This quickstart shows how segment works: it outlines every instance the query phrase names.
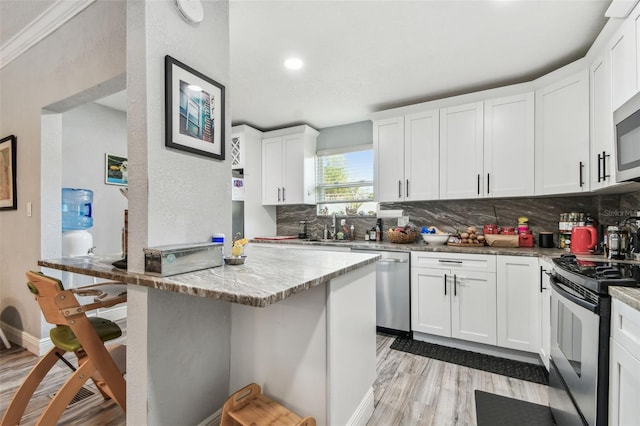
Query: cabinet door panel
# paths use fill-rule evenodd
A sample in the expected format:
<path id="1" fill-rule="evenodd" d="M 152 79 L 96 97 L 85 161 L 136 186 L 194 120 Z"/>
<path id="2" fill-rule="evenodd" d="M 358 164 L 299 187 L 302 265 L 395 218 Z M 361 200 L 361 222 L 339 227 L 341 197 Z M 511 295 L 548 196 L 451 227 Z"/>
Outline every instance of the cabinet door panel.
<path id="1" fill-rule="evenodd" d="M 590 68 L 590 110 L 591 118 L 590 175 L 590 189 L 594 190 L 606 187 L 614 183 L 614 175 L 612 167 L 615 163 L 613 156 L 613 139 L 614 131 L 613 116 L 611 106 L 611 89 L 608 68 L 608 63 L 605 55 L 594 61 Z M 605 158 L 601 159 L 604 152 Z"/>
<path id="2" fill-rule="evenodd" d="M 304 181 L 303 179 L 305 166 L 304 161 L 304 143 L 302 135 L 282 136 L 284 164 L 282 165 L 284 177 L 283 186 L 283 196 L 282 200 L 284 204 L 300 204 L 304 202 L 303 196 L 304 194 Z"/>
<path id="3" fill-rule="evenodd" d="M 455 107 L 440 109 L 440 197 L 444 199 L 478 198 L 483 193 L 483 150 L 482 146 L 483 134 L 483 102 L 479 102 Z"/>
<path id="4" fill-rule="evenodd" d="M 609 45 L 609 53 L 612 76 L 611 80 L 612 96 L 612 106 L 614 110 L 620 106 L 634 94 L 636 84 L 635 80 L 636 76 L 635 39 L 635 23 L 631 20 L 624 23 L 613 37 Z"/>
<path id="5" fill-rule="evenodd" d="M 281 192 L 283 171 L 282 156 L 282 141 L 281 137 L 273 137 L 275 138 L 264 139 L 262 146 L 262 185 L 263 189 L 262 194 L 263 199 L 262 203 L 266 205 L 273 205 L 281 203 Z"/>
<path id="6" fill-rule="evenodd" d="M 640 406 L 638 402 L 640 401 L 640 360 L 634 357 L 627 351 L 614 339 L 610 339 L 611 344 L 610 367 L 609 414 L 609 424 L 613 426 L 636 425 L 640 418 Z"/>
<path id="7" fill-rule="evenodd" d="M 580 192 L 589 190 L 589 78 L 588 69 L 536 92 L 535 168 L 535 195 L 542 195 Z"/>
<path id="8" fill-rule="evenodd" d="M 534 191 L 534 94 L 531 92 L 521 95 L 485 101 L 484 120 L 484 173 L 483 177 L 485 186 L 484 197 L 499 197 L 533 195 Z"/>
<path id="9" fill-rule="evenodd" d="M 404 196 L 406 200 L 429 200 L 438 199 L 439 191 L 439 112 L 437 109 L 422 113 L 407 115 L 405 119 L 405 135 L 404 161 L 405 181 Z"/>
<path id="10" fill-rule="evenodd" d="M 451 336 L 451 311 L 450 307 L 451 289 L 451 281 L 446 278 L 451 278 L 449 271 L 445 270 L 421 268 L 412 268 L 411 274 L 411 318 L 412 330 L 447 337 Z"/>
<path id="11" fill-rule="evenodd" d="M 452 337 L 470 341 L 494 345 L 496 344 L 496 287 L 495 274 L 472 272 L 462 272 L 454 275 L 453 293 L 451 307 L 452 320 L 451 321 Z"/>
<path id="12" fill-rule="evenodd" d="M 374 132 L 373 137 L 375 157 L 374 172 L 375 175 L 374 180 L 376 184 L 375 193 L 378 201 L 383 202 L 401 201 L 404 197 L 404 117 L 391 118 L 393 119 L 382 120 L 374 123 L 373 130 Z"/>
<path id="13" fill-rule="evenodd" d="M 539 298 L 539 275 L 538 260 L 532 257 L 516 256 L 498 256 L 497 263 L 497 315 L 498 346 L 537 353 L 539 348 L 538 342 L 539 328 L 540 323 L 538 302 Z"/>

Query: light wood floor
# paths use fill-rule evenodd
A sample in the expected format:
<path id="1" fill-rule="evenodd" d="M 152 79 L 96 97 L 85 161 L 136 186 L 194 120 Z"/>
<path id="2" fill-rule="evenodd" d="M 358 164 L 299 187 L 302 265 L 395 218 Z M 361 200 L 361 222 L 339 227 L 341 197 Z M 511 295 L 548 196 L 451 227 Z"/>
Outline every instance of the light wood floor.
<path id="1" fill-rule="evenodd" d="M 375 410 L 368 424 L 372 426 L 411 425 L 476 425 L 474 390 L 477 389 L 544 405 L 548 404 L 548 394 L 545 386 L 393 350 L 389 348 L 395 337 L 390 336 L 378 335 L 377 360 L 378 377 L 374 385 Z M 85 386 L 94 391 L 95 395 L 71 406 L 66 411 L 59 424 L 66 425 L 125 425 L 125 415 L 113 401 L 104 401 L 91 382 Z M 4 412 L 13 394 L 25 376 L 39 359 L 22 348 L 14 347 L 8 350 L 3 347 L 0 351 L 0 414 Z M 48 395 L 57 389 L 67 375 L 67 367 L 60 362 L 49 375 L 29 405 L 21 424 L 34 425 L 38 415 L 49 401 Z"/>

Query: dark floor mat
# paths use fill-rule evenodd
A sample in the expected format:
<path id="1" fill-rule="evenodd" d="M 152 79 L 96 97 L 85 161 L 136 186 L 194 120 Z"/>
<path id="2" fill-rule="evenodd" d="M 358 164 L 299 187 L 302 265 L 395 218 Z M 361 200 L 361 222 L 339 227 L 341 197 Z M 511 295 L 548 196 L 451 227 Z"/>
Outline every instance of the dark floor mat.
<path id="1" fill-rule="evenodd" d="M 548 373 L 544 366 L 518 361 L 498 357 L 439 345 L 405 338 L 397 337 L 391 346 L 391 349 L 402 351 L 468 367 L 502 375 L 545 385 L 548 385 Z"/>
<path id="2" fill-rule="evenodd" d="M 476 417 L 478 426 L 551 426 L 555 425 L 550 408 L 546 406 L 506 397 L 478 390 L 475 390 Z"/>

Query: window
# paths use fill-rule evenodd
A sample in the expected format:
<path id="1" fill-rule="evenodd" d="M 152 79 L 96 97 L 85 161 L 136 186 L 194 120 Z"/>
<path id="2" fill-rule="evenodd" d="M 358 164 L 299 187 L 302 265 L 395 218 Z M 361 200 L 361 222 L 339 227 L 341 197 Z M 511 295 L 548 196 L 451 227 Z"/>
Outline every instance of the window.
<path id="1" fill-rule="evenodd" d="M 377 205 L 374 201 L 373 180 L 373 148 L 369 145 L 358 147 L 351 147 L 347 150 L 330 150 L 317 152 L 317 176 L 316 180 L 317 196 L 317 215 L 322 216 L 327 216 L 335 214 L 342 216 L 376 216 Z"/>

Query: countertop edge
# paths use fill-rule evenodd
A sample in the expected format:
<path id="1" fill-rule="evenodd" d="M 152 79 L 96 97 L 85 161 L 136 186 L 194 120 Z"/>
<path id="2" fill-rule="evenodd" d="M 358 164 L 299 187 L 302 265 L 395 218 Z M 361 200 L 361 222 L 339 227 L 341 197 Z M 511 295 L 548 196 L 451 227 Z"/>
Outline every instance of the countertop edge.
<path id="1" fill-rule="evenodd" d="M 276 240 L 258 240 L 252 239 L 251 243 L 259 244 L 287 246 L 288 245 L 298 245 L 324 247 L 328 249 L 341 247 L 358 250 L 385 251 L 407 251 L 438 252 L 503 255 L 537 257 L 545 256 L 550 257 L 557 257 L 565 253 L 569 253 L 565 250 L 556 248 L 545 248 L 535 247 L 529 248 L 523 247 L 511 248 L 507 247 L 479 246 L 468 247 L 443 245 L 429 245 L 423 242 L 410 243 L 404 244 L 387 242 L 389 241 L 376 242 L 360 240 L 352 241 L 313 241 L 296 239 Z"/>
<path id="2" fill-rule="evenodd" d="M 640 288 L 634 288 L 624 287 L 611 286 L 609 289 L 609 293 L 611 297 L 621 301 L 622 302 L 639 311 L 640 311 Z"/>
<path id="3" fill-rule="evenodd" d="M 209 289 L 180 283 L 180 277 L 193 276 L 206 273 L 207 269 L 188 273 L 162 277 L 126 271 L 115 268 L 109 271 L 65 264 L 63 259 L 44 259 L 37 262 L 38 266 L 74 273 L 82 274 L 104 279 L 122 282 L 126 284 L 142 286 L 163 291 L 168 291 L 188 295 L 213 299 L 255 307 L 265 307 L 278 302 L 303 291 L 328 282 L 335 278 L 376 262 L 381 256 L 371 253 L 370 257 L 330 271 L 321 273 L 317 276 L 309 279 L 304 279 L 300 282 L 287 288 L 264 295 L 256 296 L 246 293 L 241 294 L 217 289 Z M 90 259 L 85 259 L 88 264 Z"/>

